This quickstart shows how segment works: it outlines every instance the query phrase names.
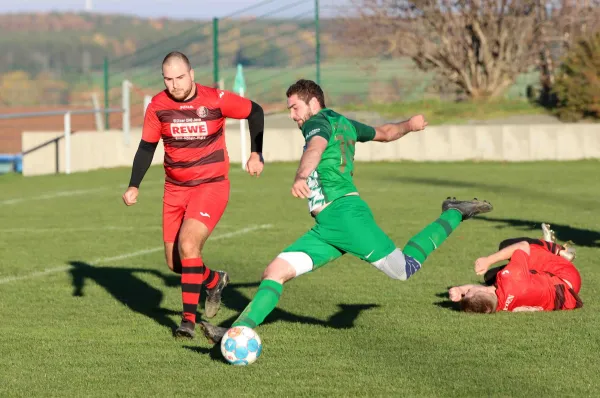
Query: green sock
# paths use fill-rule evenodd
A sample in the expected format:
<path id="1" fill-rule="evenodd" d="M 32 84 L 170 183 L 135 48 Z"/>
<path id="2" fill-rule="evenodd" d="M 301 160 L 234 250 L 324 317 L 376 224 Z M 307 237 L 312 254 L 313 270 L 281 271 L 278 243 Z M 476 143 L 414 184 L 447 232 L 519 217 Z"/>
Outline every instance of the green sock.
<path id="1" fill-rule="evenodd" d="M 440 246 L 446 239 L 458 226 L 462 220 L 462 215 L 457 209 L 449 209 L 441 214 L 439 218 L 410 239 L 403 250 L 405 254 L 415 259 L 422 264 L 432 252 Z"/>
<path id="2" fill-rule="evenodd" d="M 275 309 L 283 289 L 283 285 L 272 280 L 263 280 L 259 286 L 258 290 L 255 296 L 233 324 L 232 327 L 239 326 L 246 326 L 252 328 L 254 328 L 262 323 L 267 316 Z"/>

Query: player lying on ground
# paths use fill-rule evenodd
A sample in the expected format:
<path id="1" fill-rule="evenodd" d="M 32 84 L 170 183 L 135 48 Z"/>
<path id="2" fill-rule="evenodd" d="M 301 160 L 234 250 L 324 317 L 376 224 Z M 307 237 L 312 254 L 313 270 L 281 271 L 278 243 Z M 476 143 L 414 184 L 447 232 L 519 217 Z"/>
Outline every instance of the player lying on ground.
<path id="1" fill-rule="evenodd" d="M 316 222 L 315 226 L 288 247 L 271 262 L 264 271 L 262 281 L 254 298 L 233 325 L 254 328 L 263 322 L 266 317 L 276 306 L 283 289 L 283 284 L 294 278 L 323 266 L 348 253 L 370 263 L 393 279 L 406 280 L 420 269 L 427 257 L 444 242 L 461 221 L 480 213 L 492 211 L 492 205 L 485 201 L 460 201 L 448 198 L 442 205 L 442 213 L 439 218 L 409 240 L 403 251 L 379 228 L 368 205 L 359 195 L 353 181 L 355 143 L 371 141 L 388 142 L 395 141 L 410 132 L 423 130 L 427 124 L 422 115 L 415 116 L 404 122 L 379 126 L 374 128 L 349 119 L 325 107 L 323 91 L 312 81 L 300 80 L 287 90 L 287 103 L 292 119 L 296 121 L 306 140 L 306 144 L 292 188 L 292 196 L 308 199 L 309 210 Z M 215 343 L 220 341 L 227 329 L 200 322 L 206 336 Z"/>
<path id="2" fill-rule="evenodd" d="M 225 142 L 225 118 L 248 119 L 251 141 L 251 154 L 246 166 L 248 174 L 259 176 L 264 168 L 261 157 L 265 114 L 258 104 L 229 92 L 203 86 L 194 82 L 194 72 L 187 57 L 180 52 L 172 52 L 165 57 L 162 64 L 162 72 L 166 90 L 154 96 L 146 111 L 140 144 L 134 159 L 129 187 L 123 195 L 124 203 L 130 206 L 136 203 L 140 184 L 151 163 L 158 142 L 162 138 L 165 150 L 164 164 L 165 180 L 163 203 L 163 237 L 167 264 L 171 270 L 181 274 L 183 313 L 181 325 L 176 331 L 177 336 L 194 338 L 196 312 L 203 283 L 207 289 L 205 315 L 210 318 L 216 315 L 220 305 L 222 289 L 228 284 L 228 274 L 222 271 L 213 271 L 206 267 L 201 257 L 202 248 L 223 214 L 228 202 L 230 190 L 230 182 L 228 178 L 229 159 Z"/>
<path id="3" fill-rule="evenodd" d="M 581 286 L 580 274 L 571 261 L 575 256 L 574 250 L 554 243 L 547 224 L 543 224 L 544 239 L 518 238 L 506 240 L 500 244 L 499 251 L 489 256 L 476 259 L 475 270 L 478 275 L 485 275 L 485 281 L 491 286 L 473 285 L 466 285 L 450 288 L 449 293 L 450 299 L 455 302 L 460 302 L 462 309 L 467 312 L 490 313 L 501 311 L 542 311 L 565 310 L 580 308 L 583 304 L 578 294 Z M 490 273 L 489 268 L 498 262 L 511 259 L 505 267 L 499 267 Z"/>
<path id="4" fill-rule="evenodd" d="M 501 242 L 498 250 L 501 250 L 514 243 L 525 241 L 531 244 L 540 245 L 545 245 L 549 251 L 562 257 L 571 262 L 574 261 L 576 254 L 575 248 L 571 247 L 568 242 L 564 246 L 556 243 L 556 239 L 555 234 L 550 225 L 546 223 L 541 223 L 542 235 L 542 240 L 526 237 L 508 239 Z M 484 273 L 484 283 L 487 285 L 494 285 L 496 282 L 496 275 L 508 265 L 504 264 L 490 269 Z"/>

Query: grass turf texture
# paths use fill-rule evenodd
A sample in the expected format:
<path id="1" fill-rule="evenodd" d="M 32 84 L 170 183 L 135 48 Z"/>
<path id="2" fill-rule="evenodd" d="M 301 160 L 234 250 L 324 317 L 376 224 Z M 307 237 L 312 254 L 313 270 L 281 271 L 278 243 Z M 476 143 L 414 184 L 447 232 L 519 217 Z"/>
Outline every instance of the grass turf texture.
<path id="1" fill-rule="evenodd" d="M 178 324 L 181 307 L 178 276 L 169 272 L 163 260 L 161 233 L 162 169 L 151 168 L 142 186 L 138 205 L 126 209 L 120 198 L 130 174 L 127 168 L 57 176 L 23 178 L 15 175 L 0 176 L 0 358 L 0 396 L 189 396 L 200 394 L 259 396 L 596 396 L 600 394 L 598 353 L 600 349 L 598 306 L 600 272 L 597 264 L 600 228 L 596 212 L 599 189 L 595 183 L 599 162 L 509 164 L 487 163 L 420 164 L 416 163 L 358 163 L 355 181 L 383 229 L 402 247 L 411 236 L 438 216 L 442 200 L 447 196 L 488 198 L 496 211 L 462 224 L 442 247 L 427 260 L 422 270 L 405 283 L 391 280 L 370 265 L 348 256 L 286 285 L 277 310 L 257 330 L 265 345 L 262 357 L 246 369 L 224 364 L 217 348 L 210 347 L 201 336 L 190 342 L 173 339 L 170 329 Z M 579 249 L 576 263 L 582 274 L 584 309 L 569 312 L 471 315 L 449 309 L 445 293 L 448 286 L 479 281 L 473 271 L 473 260 L 494 250 L 501 239 L 518 236 L 540 236 L 540 222 L 551 222 L 560 241 L 573 240 Z M 263 268 L 276 254 L 313 224 L 305 203 L 288 194 L 296 164 L 268 164 L 262 177 L 256 180 L 231 167 L 232 193 L 228 210 L 205 248 L 204 259 L 209 266 L 229 270 L 232 280 L 215 323 L 231 322 L 255 293 Z M 239 230 L 267 224 L 272 226 L 243 234 Z M 146 249 L 155 249 L 144 254 L 130 255 Z"/>

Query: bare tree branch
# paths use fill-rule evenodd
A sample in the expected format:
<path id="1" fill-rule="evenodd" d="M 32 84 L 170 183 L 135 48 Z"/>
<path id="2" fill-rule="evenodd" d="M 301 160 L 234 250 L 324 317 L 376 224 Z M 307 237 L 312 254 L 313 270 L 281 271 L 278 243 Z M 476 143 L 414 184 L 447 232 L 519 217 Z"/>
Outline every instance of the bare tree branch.
<path id="1" fill-rule="evenodd" d="M 556 47 L 556 41 L 570 43 L 574 37 L 600 23 L 600 0 L 354 0 L 353 14 L 360 17 L 350 19 L 344 36 L 354 47 L 372 55 L 383 52 L 391 56 L 409 56 L 422 70 L 432 70 L 458 86 L 470 97 L 492 97 L 500 95 L 514 82 L 519 74 L 528 71 L 538 63 L 548 75 L 552 74 L 552 55 L 550 49 Z"/>

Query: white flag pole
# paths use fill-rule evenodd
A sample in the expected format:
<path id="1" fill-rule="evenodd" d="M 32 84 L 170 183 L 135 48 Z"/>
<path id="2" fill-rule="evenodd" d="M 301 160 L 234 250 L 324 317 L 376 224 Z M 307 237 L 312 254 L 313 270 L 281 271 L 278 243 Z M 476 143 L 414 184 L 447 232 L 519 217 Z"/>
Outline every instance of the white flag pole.
<path id="1" fill-rule="evenodd" d="M 241 164 L 242 170 L 245 170 L 245 163 L 248 157 L 247 154 L 247 147 L 246 124 L 246 120 L 241 118 L 240 123 L 240 134 L 241 156 Z M 243 86 L 240 89 L 240 96 L 244 97 L 245 94 Z"/>

